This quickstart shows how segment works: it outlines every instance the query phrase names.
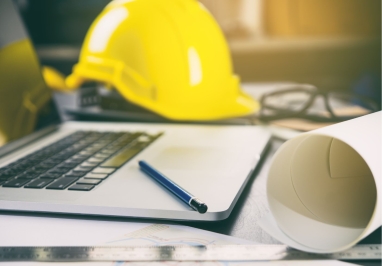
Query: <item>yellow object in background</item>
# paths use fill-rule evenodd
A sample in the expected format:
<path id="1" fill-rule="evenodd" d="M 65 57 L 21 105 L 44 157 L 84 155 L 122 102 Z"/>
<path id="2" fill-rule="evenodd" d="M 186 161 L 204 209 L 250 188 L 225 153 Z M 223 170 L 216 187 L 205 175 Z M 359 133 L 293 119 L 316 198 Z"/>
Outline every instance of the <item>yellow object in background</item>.
<path id="1" fill-rule="evenodd" d="M 1 93 L 0 102 L 0 146 L 5 143 L 11 140 L 17 139 L 30 133 L 35 129 L 38 114 L 41 109 L 50 100 L 50 92 L 46 87 L 41 78 L 40 68 L 37 64 L 37 58 L 34 58 L 34 53 L 32 45 L 28 39 L 18 41 L 14 42 L 0 49 L 0 89 Z"/>
<path id="2" fill-rule="evenodd" d="M 72 89 L 66 86 L 65 79 L 64 75 L 55 69 L 51 67 L 45 65 L 42 69 L 42 73 L 45 81 L 48 87 L 55 90 L 61 91 L 65 91 L 72 90 Z"/>
<path id="3" fill-rule="evenodd" d="M 267 33 L 271 36 L 298 37 L 307 36 L 336 36 L 365 36 L 380 37 L 381 33 L 381 0 L 369 0 L 365 1 L 361 0 L 307 0 L 303 1 L 299 0 L 268 0 L 264 2 L 264 22 Z"/>
<path id="4" fill-rule="evenodd" d="M 73 68 L 73 72 L 66 80 L 67 87 L 75 88 L 87 81 L 99 81 L 116 88 L 127 100 L 171 119 L 180 120 L 206 120 L 221 119 L 251 114 L 258 110 L 259 104 L 241 91 L 238 77 L 232 74 L 232 65 L 229 50 L 225 39 L 217 23 L 205 8 L 197 0 L 137 0 L 133 1 L 125 0 L 115 0 L 110 3 L 96 19 L 89 30 L 82 48 L 79 63 Z"/>

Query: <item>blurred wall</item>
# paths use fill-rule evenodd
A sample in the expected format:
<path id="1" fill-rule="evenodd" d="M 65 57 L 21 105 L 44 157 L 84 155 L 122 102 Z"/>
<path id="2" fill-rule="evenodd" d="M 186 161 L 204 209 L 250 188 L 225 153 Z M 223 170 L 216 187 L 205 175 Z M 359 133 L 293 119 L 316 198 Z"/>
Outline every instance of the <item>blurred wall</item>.
<path id="1" fill-rule="evenodd" d="M 80 49 L 88 29 L 93 21 L 97 16 L 111 0 L 13 0 L 18 6 L 40 58 L 43 64 L 52 66 L 56 68 L 67 75 L 71 72 L 72 66 L 77 62 Z"/>
<path id="2" fill-rule="evenodd" d="M 291 81 L 311 83 L 327 90 L 340 89 L 349 89 L 366 77 L 372 77 L 373 83 L 380 84 L 381 70 L 381 0 L 199 0 L 212 12 L 225 33 L 231 49 L 235 72 L 241 76 L 242 81 L 268 82 L 281 81 Z M 92 21 L 110 0 L 14 0 L 19 6 L 31 35 L 43 63 L 54 66 L 67 74 L 71 72 L 71 67 L 77 60 L 82 41 Z"/>
<path id="3" fill-rule="evenodd" d="M 31 35 L 33 41 L 37 46 L 42 45 L 81 45 L 86 33 L 92 22 L 107 4 L 111 0 L 14 0 L 19 6 L 26 24 Z"/>
<path id="4" fill-rule="evenodd" d="M 324 90 L 353 90 L 356 85 L 369 79 L 374 91 L 380 90 L 381 76 L 381 0 L 262 0 L 262 28 L 261 34 L 251 36 L 246 41 L 230 38 L 230 42 L 235 69 L 244 81 L 293 81 L 313 84 Z"/>
<path id="5" fill-rule="evenodd" d="M 380 36 L 381 30 L 381 0 L 266 0 L 264 3 L 264 16 L 266 31 L 268 35 L 273 36 L 332 36 Z"/>

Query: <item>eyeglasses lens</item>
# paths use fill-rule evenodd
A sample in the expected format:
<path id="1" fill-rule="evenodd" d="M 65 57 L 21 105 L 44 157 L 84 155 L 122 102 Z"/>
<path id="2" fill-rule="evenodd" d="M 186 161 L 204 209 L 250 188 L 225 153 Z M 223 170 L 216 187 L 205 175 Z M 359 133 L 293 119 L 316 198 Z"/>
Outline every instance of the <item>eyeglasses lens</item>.
<path id="1" fill-rule="evenodd" d="M 337 117 L 346 116 L 359 116 L 364 115 L 376 110 L 376 105 L 372 100 L 358 96 L 354 94 L 340 93 L 333 93 L 328 93 L 328 102 L 333 112 Z"/>
<path id="2" fill-rule="evenodd" d="M 263 103 L 265 107 L 270 108 L 276 110 L 286 110 L 294 112 L 297 112 L 301 110 L 305 107 L 309 100 L 311 96 L 312 95 L 308 92 L 300 91 L 286 91 L 285 93 L 281 93 L 273 94 L 269 95 L 265 98 Z"/>

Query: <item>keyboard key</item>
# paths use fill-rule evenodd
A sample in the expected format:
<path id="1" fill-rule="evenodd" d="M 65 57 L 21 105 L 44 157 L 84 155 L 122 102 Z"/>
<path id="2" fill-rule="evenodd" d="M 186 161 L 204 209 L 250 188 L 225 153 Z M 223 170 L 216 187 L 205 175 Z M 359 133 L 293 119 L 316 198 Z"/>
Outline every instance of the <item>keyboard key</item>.
<path id="1" fill-rule="evenodd" d="M 99 183 L 103 181 L 100 179 L 89 179 L 83 178 L 79 180 L 75 183 L 78 184 L 94 185 L 100 184 Z"/>
<path id="2" fill-rule="evenodd" d="M 79 163 L 69 162 L 64 162 L 57 166 L 57 168 L 65 168 L 69 169 L 68 168 L 70 169 L 75 168 L 78 164 Z"/>
<path id="3" fill-rule="evenodd" d="M 41 174 L 46 172 L 46 169 L 37 169 L 34 168 L 30 169 L 26 171 L 25 172 L 25 173 L 36 174 Z"/>
<path id="4" fill-rule="evenodd" d="M 30 188 L 39 189 L 43 188 L 52 182 L 54 180 L 48 179 L 36 179 L 24 186 L 24 188 Z"/>
<path id="5" fill-rule="evenodd" d="M 91 156 L 96 152 L 82 151 L 78 154 L 80 155 L 85 156 Z"/>
<path id="6" fill-rule="evenodd" d="M 14 167 L 10 170 L 18 173 L 21 173 L 28 169 L 30 167 L 23 167 L 17 166 L 15 167 Z"/>
<path id="7" fill-rule="evenodd" d="M 103 167 L 112 167 L 117 168 L 121 166 L 126 163 L 126 162 L 132 158 L 142 150 L 141 148 L 137 148 L 133 146 L 134 147 L 127 148 L 125 149 L 121 152 L 109 159 L 100 166 Z"/>
<path id="8" fill-rule="evenodd" d="M 88 172 L 86 171 L 73 171 L 68 173 L 64 176 L 67 177 L 77 177 L 77 178 L 85 176 Z"/>
<path id="9" fill-rule="evenodd" d="M 50 166 L 40 164 L 36 166 L 32 169 L 37 170 L 39 170 L 46 171 L 54 167 L 56 165 Z"/>
<path id="10" fill-rule="evenodd" d="M 72 170 L 75 171 L 82 171 L 89 172 L 97 166 L 79 166 L 74 169 Z"/>
<path id="11" fill-rule="evenodd" d="M 51 189 L 62 190 L 66 188 L 77 180 L 77 178 L 63 177 L 65 178 L 61 178 L 55 181 L 47 187 L 45 188 L 47 189 Z"/>
<path id="12" fill-rule="evenodd" d="M 67 173 L 70 169 L 69 170 L 65 168 L 55 168 L 47 172 L 50 173 L 55 173 L 63 175 L 63 174 Z"/>
<path id="13" fill-rule="evenodd" d="M 34 166 L 42 162 L 43 160 L 33 158 L 32 156 L 31 158 L 26 159 L 29 161 L 27 162 L 30 162 Z"/>
<path id="14" fill-rule="evenodd" d="M 94 158 L 105 159 L 109 157 L 111 155 L 101 154 L 103 153 L 98 153 L 94 155 Z"/>
<path id="15" fill-rule="evenodd" d="M 108 174 L 114 173 L 113 172 L 117 169 L 113 168 L 106 168 L 98 167 L 94 169 L 93 168 L 92 173 Z"/>
<path id="16" fill-rule="evenodd" d="M 124 145 L 114 145 L 116 146 L 111 146 L 107 148 L 102 150 L 101 153 L 112 154 L 116 153 L 117 151 L 121 149 Z"/>
<path id="17" fill-rule="evenodd" d="M 71 158 L 65 161 L 65 163 L 69 163 L 78 164 L 76 165 L 80 164 L 87 159 L 87 157 L 79 158 L 80 157 L 73 158 L 75 157 L 71 157 Z"/>
<path id="18" fill-rule="evenodd" d="M 61 160 L 53 159 L 49 159 L 43 162 L 50 163 L 56 164 L 56 165 L 61 163 L 63 161 Z"/>
<path id="19" fill-rule="evenodd" d="M 85 162 L 94 163 L 100 163 L 104 161 L 104 159 L 92 157 L 90 158 Z"/>
<path id="20" fill-rule="evenodd" d="M 57 160 L 63 161 L 69 158 L 66 156 L 64 156 L 60 154 L 57 154 L 53 156 L 52 159 Z"/>
<path id="21" fill-rule="evenodd" d="M 39 174 L 35 173 L 23 173 L 19 175 L 16 177 L 19 179 L 32 179 L 36 178 Z"/>
<path id="22" fill-rule="evenodd" d="M 85 150 L 90 151 L 98 150 L 104 147 L 106 144 L 101 143 L 97 143 L 97 142 L 92 144 L 86 148 L 85 149 Z"/>
<path id="23" fill-rule="evenodd" d="M 108 176 L 108 174 L 101 174 L 93 173 L 89 173 L 85 175 L 84 178 L 87 179 L 100 179 L 102 180 L 107 178 Z"/>
<path id="24" fill-rule="evenodd" d="M 81 163 L 89 158 L 91 156 L 87 156 L 76 154 L 78 155 L 75 155 L 71 157 L 66 161 L 70 162 L 74 162 L 77 163 L 75 162 Z"/>
<path id="25" fill-rule="evenodd" d="M 94 188 L 94 185 L 77 184 L 76 184 L 72 186 L 67 190 L 85 191 L 89 191 Z"/>
<path id="26" fill-rule="evenodd" d="M 101 152 L 100 153 L 105 155 L 109 157 L 110 156 L 115 153 L 114 151 L 106 150 L 101 150 Z"/>
<path id="27" fill-rule="evenodd" d="M 93 163 L 85 162 L 79 165 L 82 167 L 93 167 L 93 168 L 97 166 L 99 164 L 97 163 Z"/>
<path id="28" fill-rule="evenodd" d="M 0 178 L 0 182 L 4 182 L 14 178 L 13 176 L 9 177 L 2 177 Z"/>
<path id="29" fill-rule="evenodd" d="M 8 169 L 4 171 L 3 170 L 2 174 L 9 175 L 14 175 L 14 176 L 20 173 L 20 171 L 16 171 L 12 169 Z"/>
<path id="30" fill-rule="evenodd" d="M 140 142 L 150 142 L 151 140 L 151 138 L 150 137 L 146 135 L 141 135 L 143 136 L 138 137 L 137 141 Z"/>
<path id="31" fill-rule="evenodd" d="M 39 166 L 49 169 L 55 167 L 57 164 L 56 163 L 46 162 L 45 161 L 41 163 L 40 164 Z"/>
<path id="32" fill-rule="evenodd" d="M 17 188 L 21 187 L 25 184 L 29 182 L 31 180 L 25 179 L 14 179 L 9 181 L 8 181 L 3 184 L 3 187 L 13 187 Z"/>
<path id="33" fill-rule="evenodd" d="M 62 176 L 62 174 L 58 173 L 47 173 L 40 175 L 40 177 L 38 178 L 45 179 L 56 179 Z"/>
<path id="34" fill-rule="evenodd" d="M 6 180 L 15 176 L 16 175 L 4 173 L 0 173 L 0 180 Z"/>

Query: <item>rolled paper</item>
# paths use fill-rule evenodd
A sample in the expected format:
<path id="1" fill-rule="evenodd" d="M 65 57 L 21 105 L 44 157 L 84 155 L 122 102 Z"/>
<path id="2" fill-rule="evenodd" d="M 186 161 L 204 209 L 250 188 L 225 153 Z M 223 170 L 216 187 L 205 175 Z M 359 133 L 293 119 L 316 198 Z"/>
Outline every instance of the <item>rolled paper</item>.
<path id="1" fill-rule="evenodd" d="M 381 226 L 381 192 L 381 129 L 382 111 L 302 134 L 284 143 L 273 157 L 268 176 L 267 185 L 267 197 L 271 213 L 260 221 L 260 226 L 276 239 L 294 248 L 309 252 L 322 253 L 338 252 L 349 248 Z"/>

